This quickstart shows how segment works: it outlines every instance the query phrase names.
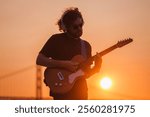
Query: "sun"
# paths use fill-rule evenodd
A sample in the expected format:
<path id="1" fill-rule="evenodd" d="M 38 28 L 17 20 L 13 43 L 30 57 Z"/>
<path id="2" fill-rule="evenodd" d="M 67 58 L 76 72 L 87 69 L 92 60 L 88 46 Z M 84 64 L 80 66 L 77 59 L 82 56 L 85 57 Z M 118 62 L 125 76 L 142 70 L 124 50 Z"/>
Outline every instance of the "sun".
<path id="1" fill-rule="evenodd" d="M 100 84 L 101 87 L 106 90 L 110 89 L 111 85 L 112 87 L 112 82 L 111 78 L 107 77 L 105 77 L 101 79 Z"/>

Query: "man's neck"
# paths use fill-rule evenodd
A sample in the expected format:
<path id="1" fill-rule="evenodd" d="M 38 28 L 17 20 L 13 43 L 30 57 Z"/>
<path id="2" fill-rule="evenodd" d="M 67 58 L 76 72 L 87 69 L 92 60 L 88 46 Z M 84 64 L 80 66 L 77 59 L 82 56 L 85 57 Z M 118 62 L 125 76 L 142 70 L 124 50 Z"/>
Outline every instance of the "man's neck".
<path id="1" fill-rule="evenodd" d="M 66 33 L 69 38 L 72 39 L 77 40 L 81 38 L 78 37 L 73 37 L 71 34 L 67 33 Z"/>

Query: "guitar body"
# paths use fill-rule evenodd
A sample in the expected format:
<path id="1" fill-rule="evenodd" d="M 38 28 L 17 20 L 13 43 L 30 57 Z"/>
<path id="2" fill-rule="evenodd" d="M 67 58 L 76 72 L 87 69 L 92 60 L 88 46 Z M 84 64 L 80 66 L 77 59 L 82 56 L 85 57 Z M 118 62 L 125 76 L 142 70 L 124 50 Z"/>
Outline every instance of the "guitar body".
<path id="1" fill-rule="evenodd" d="M 84 74 L 84 72 L 80 69 L 79 69 L 75 72 L 73 73 L 65 69 L 50 68 L 46 68 L 45 73 L 44 71 L 45 80 L 48 85 L 49 86 L 51 91 L 54 93 L 62 94 L 66 93 L 71 90 L 73 86 L 76 81 L 77 80 L 81 78 Z M 80 63 L 79 64 L 83 62 L 85 60 L 83 56 L 81 55 L 77 55 L 73 57 L 71 61 L 76 62 Z"/>

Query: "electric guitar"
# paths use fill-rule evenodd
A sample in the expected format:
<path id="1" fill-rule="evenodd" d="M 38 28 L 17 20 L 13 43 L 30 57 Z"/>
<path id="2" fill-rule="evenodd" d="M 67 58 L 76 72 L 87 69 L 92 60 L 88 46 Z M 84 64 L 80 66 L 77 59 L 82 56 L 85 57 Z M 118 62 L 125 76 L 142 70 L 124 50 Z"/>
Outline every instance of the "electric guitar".
<path id="1" fill-rule="evenodd" d="M 128 39 L 124 39 L 126 40 L 119 41 L 114 45 L 95 55 L 85 60 L 83 56 L 81 55 L 77 55 L 72 58 L 71 61 L 77 62 L 79 63 L 79 67 L 77 71 L 72 73 L 72 72 L 65 69 L 50 68 L 46 68 L 45 72 L 44 73 L 46 85 L 47 83 L 48 85 L 49 86 L 51 91 L 55 93 L 62 94 L 66 93 L 71 90 L 74 84 L 78 79 L 83 78 L 81 77 L 85 75 L 85 74 L 83 70 L 87 65 L 88 64 L 92 62 L 90 61 L 94 61 L 94 60 L 97 55 L 102 56 L 108 53 L 117 48 L 119 48 L 128 44 L 132 42 L 134 40 L 130 38 Z"/>

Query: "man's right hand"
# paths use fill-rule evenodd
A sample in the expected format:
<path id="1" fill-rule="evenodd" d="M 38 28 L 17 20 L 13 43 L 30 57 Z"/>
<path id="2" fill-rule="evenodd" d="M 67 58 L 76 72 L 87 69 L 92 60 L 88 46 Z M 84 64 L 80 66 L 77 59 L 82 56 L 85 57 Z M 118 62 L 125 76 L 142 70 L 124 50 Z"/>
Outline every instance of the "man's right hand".
<path id="1" fill-rule="evenodd" d="M 46 57 L 46 56 L 40 53 L 37 58 L 36 63 L 38 65 L 40 65 L 51 68 L 63 68 L 68 70 L 72 72 L 75 72 L 78 68 L 79 63 L 67 60 L 55 60 L 50 57 Z"/>
<path id="2" fill-rule="evenodd" d="M 66 69 L 72 72 L 75 72 L 78 68 L 79 63 L 78 62 L 68 61 L 61 61 L 61 66 Z"/>

